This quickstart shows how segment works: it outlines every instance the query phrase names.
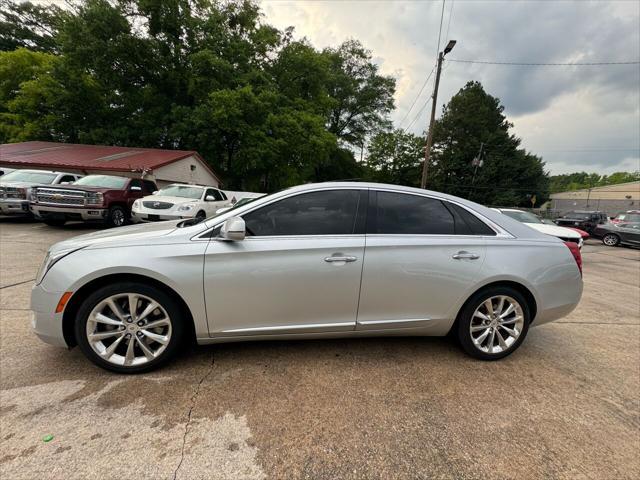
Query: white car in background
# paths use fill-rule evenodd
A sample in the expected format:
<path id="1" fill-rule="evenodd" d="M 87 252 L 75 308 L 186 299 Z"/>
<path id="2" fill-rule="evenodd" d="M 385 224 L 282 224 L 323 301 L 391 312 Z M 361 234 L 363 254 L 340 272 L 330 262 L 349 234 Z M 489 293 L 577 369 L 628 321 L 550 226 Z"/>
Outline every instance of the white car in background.
<path id="1" fill-rule="evenodd" d="M 4 173 L 0 178 L 0 215 L 14 215 L 31 216 L 30 205 L 31 189 L 36 186 L 61 185 L 70 184 L 81 178 L 83 175 L 55 171 L 22 169 L 17 170 L 1 169 Z"/>
<path id="2" fill-rule="evenodd" d="M 135 201 L 132 207 L 132 216 L 134 221 L 139 222 L 157 221 L 196 218 L 202 220 L 215 214 L 218 209 L 229 206 L 231 203 L 224 192 L 214 187 L 184 184 L 171 184 L 149 196 L 144 197 Z"/>
<path id="3" fill-rule="evenodd" d="M 574 230 L 560 226 L 547 224 L 535 215 L 526 211 L 515 209 L 495 208 L 493 209 L 520 222 L 525 224 L 534 229 L 542 233 L 560 238 L 563 241 L 576 243 L 580 249 L 582 248 L 583 242 L 582 236 Z"/>

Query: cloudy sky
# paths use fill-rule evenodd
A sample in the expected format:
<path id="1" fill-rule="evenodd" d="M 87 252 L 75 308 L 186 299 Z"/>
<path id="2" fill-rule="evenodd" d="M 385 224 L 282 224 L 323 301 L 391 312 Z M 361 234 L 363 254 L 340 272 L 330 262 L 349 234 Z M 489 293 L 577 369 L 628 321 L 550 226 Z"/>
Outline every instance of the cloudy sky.
<path id="1" fill-rule="evenodd" d="M 507 115 L 527 149 L 543 157 L 552 174 L 584 170 L 602 173 L 624 170 L 640 170 L 640 65 L 608 66 L 509 66 L 458 63 L 448 62 L 444 67 L 438 101 L 441 106 L 469 80 L 479 80 L 489 93 L 501 99 Z M 458 43 L 449 57 L 453 59 L 540 63 L 639 61 L 640 57 L 640 2 L 633 0 L 611 1 L 522 1 L 445 0 L 441 44 L 455 38 Z M 411 111 L 407 113 L 435 62 L 443 1 L 339 0 L 261 0 L 267 22 L 281 28 L 294 25 L 297 37 L 306 37 L 317 47 L 334 46 L 349 38 L 359 39 L 373 54 L 383 73 L 397 78 L 396 109 L 393 118 L 397 126 L 419 133 L 425 129 L 431 105 L 420 111 L 432 91 L 433 75 Z"/>

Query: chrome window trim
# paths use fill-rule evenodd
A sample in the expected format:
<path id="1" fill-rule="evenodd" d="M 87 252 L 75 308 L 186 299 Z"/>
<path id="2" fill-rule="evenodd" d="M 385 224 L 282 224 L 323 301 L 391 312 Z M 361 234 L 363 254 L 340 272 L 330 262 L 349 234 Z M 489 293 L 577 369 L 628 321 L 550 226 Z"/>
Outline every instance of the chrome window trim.
<path id="1" fill-rule="evenodd" d="M 470 208 L 465 205 L 453 200 L 428 193 L 408 192 L 401 189 L 373 187 L 364 186 L 360 187 L 354 186 L 333 186 L 329 188 L 324 188 L 318 184 L 318 187 L 300 192 L 293 192 L 288 195 L 279 197 L 265 204 L 259 205 L 245 211 L 240 215 L 241 217 L 258 209 L 287 198 L 312 192 L 322 191 L 345 190 L 365 190 L 379 192 L 387 192 L 418 196 L 424 197 L 454 204 L 464 209 L 479 219 L 494 231 L 497 235 L 467 235 L 445 234 L 369 234 L 365 236 L 374 237 L 433 237 L 440 238 L 444 237 L 467 238 L 477 238 L 496 239 L 494 238 L 512 239 L 516 238 L 515 236 L 483 215 Z M 306 235 L 276 236 L 246 237 L 245 240 L 258 238 L 271 239 L 281 239 L 341 237 L 355 236 L 352 234 L 345 234 L 343 235 Z M 208 236 L 210 232 L 222 224 L 225 220 L 222 220 L 201 233 L 194 236 L 190 240 L 197 241 L 208 241 L 214 239 Z M 365 234 L 359 235 L 356 236 L 364 236 Z"/>

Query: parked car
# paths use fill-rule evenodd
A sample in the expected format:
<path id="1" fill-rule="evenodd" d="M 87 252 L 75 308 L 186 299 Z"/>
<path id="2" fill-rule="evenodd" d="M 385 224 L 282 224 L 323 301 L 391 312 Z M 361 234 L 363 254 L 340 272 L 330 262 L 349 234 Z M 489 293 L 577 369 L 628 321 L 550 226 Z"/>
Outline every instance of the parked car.
<path id="1" fill-rule="evenodd" d="M 555 220 L 557 225 L 567 227 L 576 227 L 591 234 L 596 226 L 609 222 L 606 213 L 599 211 L 580 211 L 571 211 Z"/>
<path id="2" fill-rule="evenodd" d="M 134 225 L 80 236 L 52 245 L 39 271 L 31 294 L 32 327 L 43 341 L 68 348 L 77 344 L 89 359 L 105 369 L 126 373 L 148 371 L 168 361 L 185 339 L 193 334 L 200 344 L 255 340 L 380 336 L 442 336 L 454 331 L 464 350 L 478 359 L 497 360 L 517 350 L 531 326 L 541 325 L 569 314 L 578 303 L 582 292 L 581 254 L 574 242 L 563 242 L 483 206 L 450 195 L 402 186 L 349 182 L 302 185 L 272 194 L 196 224 L 189 220 Z"/>
<path id="3" fill-rule="evenodd" d="M 583 241 L 588 240 L 586 239 L 590 238 L 590 234 L 587 232 L 581 229 L 573 227 L 564 227 L 562 228 L 567 228 L 576 232 L 582 236 Z"/>
<path id="4" fill-rule="evenodd" d="M 0 177 L 0 214 L 5 215 L 13 215 L 30 216 L 29 204 L 31 195 L 31 191 L 34 186 L 57 185 L 72 183 L 82 176 L 63 172 L 40 170 L 24 170 L 14 170 L 7 173 Z"/>
<path id="5" fill-rule="evenodd" d="M 640 246 L 640 223 L 610 223 L 606 224 L 600 225 L 594 230 L 594 236 L 602 239 L 603 244 L 610 246 L 617 246 L 623 244 L 635 246 Z"/>
<path id="6" fill-rule="evenodd" d="M 97 221 L 103 222 L 110 226 L 123 226 L 130 218 L 132 205 L 135 200 L 158 189 L 153 181 L 119 176 L 101 175 L 89 175 L 66 187 L 34 187 L 30 208 L 35 216 L 42 219 L 47 225 L 58 226 L 64 225 L 68 220 Z"/>
<path id="7" fill-rule="evenodd" d="M 178 184 L 171 184 L 149 196 L 134 201 L 132 209 L 134 221 L 153 221 L 195 218 L 202 220 L 215 214 L 218 209 L 231 204 L 224 192 L 216 188 L 198 185 Z"/>
<path id="8" fill-rule="evenodd" d="M 620 223 L 640 223 L 640 210 L 630 210 L 619 214 L 615 217 L 610 220 L 610 222 L 615 224 Z"/>
<path id="9" fill-rule="evenodd" d="M 217 210 L 216 214 L 220 214 L 230 210 L 247 204 L 261 197 L 262 195 L 255 197 L 245 197 L 240 199 L 231 206 L 224 207 Z"/>
<path id="10" fill-rule="evenodd" d="M 555 225 L 550 225 L 544 222 L 538 217 L 532 213 L 525 211 L 516 209 L 496 208 L 495 210 L 516 220 L 523 223 L 532 228 L 542 233 L 560 238 L 561 240 L 577 244 L 579 248 L 582 248 L 583 242 L 582 236 L 577 232 L 573 230 Z"/>

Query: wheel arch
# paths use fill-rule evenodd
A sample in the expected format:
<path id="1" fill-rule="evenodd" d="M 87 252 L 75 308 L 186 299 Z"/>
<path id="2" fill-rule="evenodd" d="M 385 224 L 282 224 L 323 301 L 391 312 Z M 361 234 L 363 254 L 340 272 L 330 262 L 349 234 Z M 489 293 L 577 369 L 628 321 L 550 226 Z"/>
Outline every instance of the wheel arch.
<path id="1" fill-rule="evenodd" d="M 104 286 L 117 282 L 133 282 L 153 286 L 163 291 L 175 299 L 184 315 L 186 326 L 187 336 L 190 341 L 195 340 L 195 326 L 192 314 L 185 300 L 172 288 L 159 280 L 140 274 L 127 273 L 125 274 L 110 274 L 93 279 L 83 285 L 75 291 L 65 308 L 63 314 L 62 323 L 64 340 L 70 348 L 77 346 L 77 339 L 75 338 L 74 325 L 79 308 L 82 303 L 90 293 Z"/>
<path id="2" fill-rule="evenodd" d="M 468 304 L 471 299 L 480 292 L 488 289 L 502 286 L 503 287 L 509 287 L 514 289 L 523 295 L 527 303 L 530 313 L 531 322 L 533 323 L 537 314 L 538 307 L 536 299 L 530 289 L 521 283 L 511 280 L 498 280 L 481 286 L 471 293 L 459 309 L 456 315 L 455 320 L 452 325 L 450 331 L 454 331 L 459 321 L 462 312 Z"/>

